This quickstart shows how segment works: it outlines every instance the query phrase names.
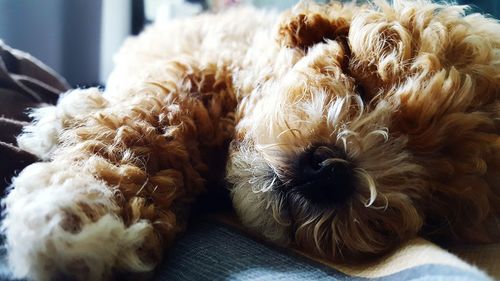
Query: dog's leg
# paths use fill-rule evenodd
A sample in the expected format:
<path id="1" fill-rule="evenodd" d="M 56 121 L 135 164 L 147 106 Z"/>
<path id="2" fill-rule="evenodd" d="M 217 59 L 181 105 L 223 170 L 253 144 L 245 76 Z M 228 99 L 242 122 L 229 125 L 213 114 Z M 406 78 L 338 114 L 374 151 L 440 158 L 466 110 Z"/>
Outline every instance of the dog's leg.
<path id="1" fill-rule="evenodd" d="M 151 69 L 150 81 L 124 91 L 122 96 L 102 102 L 102 108 L 94 108 L 74 119 L 55 119 L 62 127 L 57 148 L 51 154 L 51 162 L 34 164 L 26 168 L 13 182 L 13 188 L 5 200 L 6 212 L 3 228 L 5 234 L 9 263 L 16 277 L 26 277 L 37 280 L 52 280 L 60 276 L 86 280 L 106 280 L 115 270 L 128 271 L 149 271 L 158 262 L 162 248 L 171 244 L 177 233 L 183 230 L 190 205 L 197 194 L 203 191 L 207 175 L 221 172 L 214 171 L 206 152 L 225 145 L 233 135 L 235 99 L 229 74 L 219 63 L 200 63 L 196 60 L 181 60 L 158 64 L 159 69 Z M 62 100 L 56 108 L 69 116 L 78 110 L 62 110 L 76 107 L 81 102 L 78 98 Z"/>
<path id="2" fill-rule="evenodd" d="M 121 207 L 117 204 L 113 188 L 95 177 L 88 168 L 93 165 L 93 160 L 82 166 L 62 161 L 46 163 L 37 163 L 29 166 L 12 182 L 15 187 L 4 202 L 8 212 L 3 223 L 9 255 L 9 263 L 15 276 L 26 277 L 36 280 L 52 280 L 72 276 L 80 280 L 100 280 L 109 277 L 109 269 L 114 266 L 130 270 L 143 271 L 152 269 L 155 263 L 149 263 L 139 256 L 138 249 L 146 242 L 156 245 L 157 239 L 150 222 L 140 220 L 126 226 L 120 216 Z"/>

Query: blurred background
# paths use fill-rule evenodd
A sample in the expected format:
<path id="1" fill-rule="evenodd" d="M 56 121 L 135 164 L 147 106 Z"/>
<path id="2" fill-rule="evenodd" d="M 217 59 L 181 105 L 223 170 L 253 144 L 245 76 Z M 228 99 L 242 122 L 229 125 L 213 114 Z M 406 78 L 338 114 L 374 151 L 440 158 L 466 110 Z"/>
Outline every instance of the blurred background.
<path id="1" fill-rule="evenodd" d="M 147 24 L 155 20 L 162 20 L 178 17 L 184 17 L 196 14 L 206 10 L 216 11 L 242 2 L 272 9 L 284 9 L 293 5 L 297 0 L 140 0 L 0 0 L 0 39 L 13 47 L 30 53 L 44 62 L 65 77 L 72 86 L 83 86 L 104 85 L 108 75 L 112 68 L 112 57 L 125 38 L 131 34 L 137 34 Z M 500 19 L 500 1 L 492 0 L 461 0 L 457 3 L 472 5 L 474 10 L 489 14 Z"/>

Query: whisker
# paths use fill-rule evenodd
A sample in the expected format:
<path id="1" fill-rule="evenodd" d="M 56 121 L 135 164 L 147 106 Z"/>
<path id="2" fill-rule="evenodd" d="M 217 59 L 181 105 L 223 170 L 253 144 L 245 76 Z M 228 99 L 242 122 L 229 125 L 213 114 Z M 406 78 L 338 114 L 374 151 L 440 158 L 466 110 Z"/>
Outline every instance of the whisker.
<path id="1" fill-rule="evenodd" d="M 328 211 L 330 212 L 325 213 L 316 224 L 313 231 L 313 236 L 316 248 L 320 253 L 321 255 L 325 255 L 325 253 L 321 244 L 321 239 L 325 236 L 325 232 L 324 228 L 321 234 L 319 233 L 321 229 L 323 224 L 330 218 L 333 212 L 334 211 Z"/>
<path id="2" fill-rule="evenodd" d="M 272 143 L 274 144 L 260 145 L 255 145 L 256 149 L 261 150 L 263 150 L 276 147 L 279 146 L 292 146 L 292 144 L 286 143 Z"/>
<path id="3" fill-rule="evenodd" d="M 139 195 L 144 189 L 148 183 L 149 181 L 149 177 L 148 177 L 141 187 L 136 193 L 136 195 Z"/>
<path id="4" fill-rule="evenodd" d="M 291 132 L 294 137 L 297 138 L 298 138 L 295 134 L 294 132 L 296 132 L 301 136 L 302 136 L 302 132 L 298 129 L 294 128 L 290 128 L 288 129 L 283 131 L 277 135 L 277 139 L 281 138 L 281 136 L 289 132 Z"/>
<path id="5" fill-rule="evenodd" d="M 288 132 L 291 132 L 294 137 L 297 138 L 297 137 L 294 132 L 294 130 L 298 130 L 296 129 L 292 129 L 286 120 L 284 120 L 284 122 L 285 124 L 288 129 L 289 130 L 286 130 L 278 135 L 278 139 L 283 133 L 290 131 Z M 299 132 L 300 134 L 300 131 Z"/>
<path id="6" fill-rule="evenodd" d="M 364 169 L 360 168 L 355 168 L 354 171 L 355 171 L 365 180 L 368 185 L 368 186 L 370 193 L 370 197 L 369 201 L 365 203 L 365 207 L 369 207 L 373 204 L 376 199 L 377 195 L 376 184 L 372 177 Z"/>
<path id="7" fill-rule="evenodd" d="M 383 137 L 386 143 L 387 142 L 389 138 L 388 129 L 386 128 L 382 128 L 384 129 L 380 129 L 372 131 L 367 134 L 367 136 L 375 135 L 379 134 L 378 135 L 384 136 Z"/>
<path id="8" fill-rule="evenodd" d="M 347 160 L 339 158 L 329 158 L 320 163 L 321 166 L 326 166 L 330 165 L 334 163 L 342 163 L 349 164 L 349 162 Z"/>

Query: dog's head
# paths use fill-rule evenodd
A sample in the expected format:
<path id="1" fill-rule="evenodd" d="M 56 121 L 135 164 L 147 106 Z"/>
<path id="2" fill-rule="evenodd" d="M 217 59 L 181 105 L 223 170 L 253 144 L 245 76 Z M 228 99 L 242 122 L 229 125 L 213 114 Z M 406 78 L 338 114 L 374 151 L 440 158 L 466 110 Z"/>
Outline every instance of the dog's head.
<path id="1" fill-rule="evenodd" d="M 395 8 L 384 2 L 378 7 L 302 4 L 285 14 L 278 28 L 277 42 L 272 55 L 271 65 L 259 72 L 253 71 L 251 93 L 241 101 L 236 136 L 231 146 L 228 167 L 228 180 L 231 184 L 234 205 L 244 223 L 269 239 L 281 243 L 292 242 L 315 253 L 333 258 L 380 253 L 417 234 L 423 225 L 424 217 L 421 204 L 429 198 L 429 182 L 432 172 L 424 168 L 423 158 L 415 156 L 415 149 L 425 154 L 426 139 L 409 139 L 411 129 L 428 126 L 439 110 L 430 112 L 425 104 L 433 99 L 408 101 L 417 93 L 436 91 L 428 88 L 431 82 L 428 73 L 440 68 L 443 45 L 434 37 L 449 31 L 439 29 L 441 21 L 460 18 L 456 8 L 449 8 L 428 3 L 407 1 Z M 418 31 L 422 24 L 432 25 L 434 16 L 436 26 L 426 31 Z M 427 140 L 444 134 L 430 132 Z"/>

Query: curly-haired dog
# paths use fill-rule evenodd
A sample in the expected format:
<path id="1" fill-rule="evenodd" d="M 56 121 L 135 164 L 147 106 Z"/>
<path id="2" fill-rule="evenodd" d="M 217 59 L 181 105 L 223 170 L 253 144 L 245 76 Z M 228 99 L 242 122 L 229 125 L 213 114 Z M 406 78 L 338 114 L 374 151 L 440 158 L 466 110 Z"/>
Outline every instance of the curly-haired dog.
<path id="1" fill-rule="evenodd" d="M 232 192 L 234 205 L 244 223 L 273 241 L 284 242 L 292 241 L 308 251 L 332 258 L 368 256 L 385 252 L 403 241 L 420 233 L 431 238 L 449 237 L 454 240 L 483 241 L 500 238 L 498 219 L 500 210 L 500 23 L 478 14 L 464 15 L 464 7 L 435 4 L 425 1 L 396 1 L 392 4 L 377 0 L 376 5 L 361 7 L 333 5 L 322 6 L 302 5 L 285 14 L 278 28 L 277 39 L 281 48 L 266 51 L 273 58 L 269 74 L 262 68 L 244 73 L 248 80 L 241 89 L 249 89 L 248 97 L 240 103 L 235 139 L 231 148 L 228 169 L 228 179 L 234 186 Z"/>
<path id="2" fill-rule="evenodd" d="M 18 138 L 21 146 L 48 161 L 29 166 L 13 180 L 13 188 L 4 201 L 6 208 L 3 224 L 10 266 L 16 276 L 46 281 L 66 275 L 82 280 L 110 279 L 114 271 L 150 271 L 160 259 L 162 252 L 184 228 L 192 201 L 211 181 L 223 176 L 227 154 L 227 181 L 232 184 L 233 203 L 244 224 L 273 241 L 283 244 L 292 242 L 307 251 L 332 258 L 369 256 L 385 252 L 417 234 L 483 242 L 496 237 L 500 187 L 500 23 L 478 14 L 464 16 L 464 7 L 401 0 L 391 4 L 381 1 L 371 5 L 302 3 L 281 16 L 249 9 L 237 9 L 218 15 L 203 15 L 195 18 L 154 25 L 136 38 L 129 39 L 117 57 L 117 65 L 103 93 L 97 89 L 75 90 L 63 95 L 57 106 L 33 110 L 34 123 Z"/>

